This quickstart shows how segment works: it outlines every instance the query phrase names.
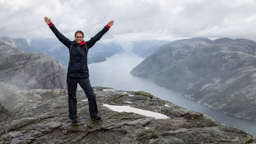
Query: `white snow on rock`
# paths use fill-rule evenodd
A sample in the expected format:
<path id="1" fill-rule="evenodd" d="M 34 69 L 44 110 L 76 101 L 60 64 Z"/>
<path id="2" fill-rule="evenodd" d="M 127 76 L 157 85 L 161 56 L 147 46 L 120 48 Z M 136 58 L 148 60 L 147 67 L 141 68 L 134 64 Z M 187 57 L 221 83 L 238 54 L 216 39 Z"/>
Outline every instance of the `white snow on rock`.
<path id="1" fill-rule="evenodd" d="M 103 89 L 102 91 L 106 92 L 109 91 L 114 92 L 116 90 L 112 89 Z"/>
<path id="2" fill-rule="evenodd" d="M 103 104 L 103 106 L 107 107 L 112 110 L 114 111 L 121 112 L 130 112 L 135 113 L 149 117 L 152 117 L 158 119 L 165 119 L 169 118 L 169 117 L 163 114 L 150 111 L 146 110 L 142 110 L 142 109 L 135 108 L 128 106 L 119 106 L 113 105 Z"/>
<path id="3" fill-rule="evenodd" d="M 165 104 L 166 107 L 170 107 L 170 105 L 169 104 Z"/>

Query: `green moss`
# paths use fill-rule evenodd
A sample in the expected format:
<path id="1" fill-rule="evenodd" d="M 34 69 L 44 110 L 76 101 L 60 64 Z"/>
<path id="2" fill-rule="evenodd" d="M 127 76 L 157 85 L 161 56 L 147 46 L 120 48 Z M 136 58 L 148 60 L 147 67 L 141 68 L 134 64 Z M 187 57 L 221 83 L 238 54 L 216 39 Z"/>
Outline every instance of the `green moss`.
<path id="1" fill-rule="evenodd" d="M 109 102 L 113 105 L 117 104 L 114 102 L 113 102 Z"/>
<path id="2" fill-rule="evenodd" d="M 119 96 L 114 96 L 116 97 L 112 98 L 112 100 L 116 100 L 124 96 L 127 96 L 125 95 L 117 95 Z"/>
<path id="3" fill-rule="evenodd" d="M 137 95 L 144 96 L 151 98 L 153 98 L 153 95 L 149 93 L 142 91 L 138 91 L 136 92 L 132 92 L 133 95 Z"/>

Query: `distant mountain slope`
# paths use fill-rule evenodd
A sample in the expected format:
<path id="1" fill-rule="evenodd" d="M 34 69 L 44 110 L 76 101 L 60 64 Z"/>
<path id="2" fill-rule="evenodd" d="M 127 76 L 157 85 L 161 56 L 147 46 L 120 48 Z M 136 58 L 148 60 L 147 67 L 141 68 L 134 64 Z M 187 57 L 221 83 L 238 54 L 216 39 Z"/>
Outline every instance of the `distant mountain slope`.
<path id="1" fill-rule="evenodd" d="M 163 86 L 180 93 L 200 103 L 242 118 L 251 119 L 256 119 L 256 108 L 255 110 L 256 102 L 256 97 L 255 93 L 256 89 L 256 59 L 255 55 L 256 51 L 256 43 L 252 41 L 244 39 L 235 39 L 235 40 L 227 38 L 218 39 L 213 41 L 203 38 L 180 40 L 164 46 L 156 53 L 146 58 L 144 61 L 131 71 L 131 74 L 147 78 L 152 79 L 159 85 Z"/>
<path id="2" fill-rule="evenodd" d="M 5 41 L 0 41 L 0 82 L 13 84 L 21 88 L 31 89 L 38 88 L 47 89 L 62 88 L 66 88 L 66 73 L 62 66 L 52 57 L 50 57 L 45 54 L 41 53 L 24 53 L 17 49 L 12 44 Z"/>

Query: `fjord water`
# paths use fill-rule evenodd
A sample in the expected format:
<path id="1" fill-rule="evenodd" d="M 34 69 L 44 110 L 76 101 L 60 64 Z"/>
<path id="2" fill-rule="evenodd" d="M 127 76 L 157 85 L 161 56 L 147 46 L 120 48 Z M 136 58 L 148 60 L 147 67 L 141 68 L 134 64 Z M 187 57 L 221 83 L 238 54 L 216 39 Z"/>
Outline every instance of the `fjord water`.
<path id="1" fill-rule="evenodd" d="M 92 86 L 97 86 L 110 87 L 118 90 L 137 91 L 145 91 L 150 93 L 157 97 L 171 102 L 182 107 L 195 111 L 203 113 L 213 118 L 226 125 L 232 126 L 245 131 L 253 135 L 254 139 L 256 136 L 256 122 L 242 119 L 234 117 L 224 113 L 207 107 L 199 104 L 191 100 L 163 87 L 161 87 L 153 83 L 153 81 L 144 78 L 132 76 L 130 73 L 130 71 L 145 59 L 137 56 L 131 52 L 125 52 L 113 56 L 109 58 L 104 62 L 91 64 L 89 65 L 90 75 L 90 79 Z"/>

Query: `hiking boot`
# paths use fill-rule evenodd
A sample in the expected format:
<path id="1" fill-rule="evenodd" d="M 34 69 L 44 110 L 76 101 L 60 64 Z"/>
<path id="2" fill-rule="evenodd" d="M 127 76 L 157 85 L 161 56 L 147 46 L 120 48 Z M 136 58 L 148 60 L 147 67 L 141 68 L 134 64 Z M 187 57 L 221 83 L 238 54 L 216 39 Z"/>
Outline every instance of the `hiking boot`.
<path id="1" fill-rule="evenodd" d="M 78 124 L 77 120 L 75 119 L 73 119 L 72 122 L 73 125 L 77 126 Z"/>
<path id="2" fill-rule="evenodd" d="M 92 120 L 99 121 L 104 120 L 102 118 L 96 115 L 96 116 L 91 117 Z"/>

